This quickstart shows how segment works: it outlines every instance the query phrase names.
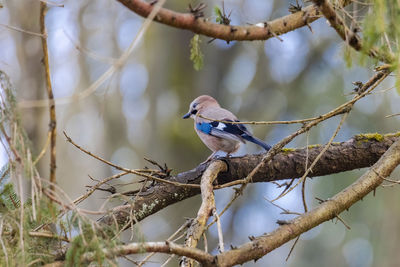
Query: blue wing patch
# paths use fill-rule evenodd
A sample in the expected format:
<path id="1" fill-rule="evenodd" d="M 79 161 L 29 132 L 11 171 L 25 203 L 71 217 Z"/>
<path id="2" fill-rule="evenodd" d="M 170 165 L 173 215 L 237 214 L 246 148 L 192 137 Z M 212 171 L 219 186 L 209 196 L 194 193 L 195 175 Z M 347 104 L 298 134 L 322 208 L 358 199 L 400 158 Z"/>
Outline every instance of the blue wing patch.
<path id="1" fill-rule="evenodd" d="M 212 127 L 211 123 L 196 123 L 196 126 L 197 130 L 198 130 L 206 134 L 211 134 L 211 131 Z"/>

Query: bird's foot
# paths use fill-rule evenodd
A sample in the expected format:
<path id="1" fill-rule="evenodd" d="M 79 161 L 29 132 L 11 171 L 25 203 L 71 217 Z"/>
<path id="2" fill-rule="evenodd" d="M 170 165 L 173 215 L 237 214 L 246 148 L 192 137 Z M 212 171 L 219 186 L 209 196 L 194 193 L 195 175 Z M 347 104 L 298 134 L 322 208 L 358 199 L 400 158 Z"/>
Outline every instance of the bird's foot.
<path id="1" fill-rule="evenodd" d="M 219 155 L 216 153 L 219 151 L 217 151 L 213 153 L 203 162 L 200 164 L 205 164 L 210 162 L 210 161 L 219 159 L 223 160 L 225 159 L 229 159 L 233 156 L 229 153 L 228 152 L 225 156 Z"/>

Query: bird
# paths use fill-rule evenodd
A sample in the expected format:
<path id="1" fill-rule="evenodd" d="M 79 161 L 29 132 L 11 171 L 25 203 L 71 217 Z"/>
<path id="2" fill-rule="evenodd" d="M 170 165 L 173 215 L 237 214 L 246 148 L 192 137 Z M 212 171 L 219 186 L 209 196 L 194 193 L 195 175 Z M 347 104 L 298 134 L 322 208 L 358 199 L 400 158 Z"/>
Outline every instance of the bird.
<path id="1" fill-rule="evenodd" d="M 181 118 L 186 119 L 190 118 L 194 119 L 194 128 L 199 137 L 206 146 L 213 152 L 206 161 L 208 161 L 212 159 L 218 151 L 226 152 L 227 157 L 228 157 L 239 149 L 241 143 L 245 143 L 248 141 L 257 144 L 267 151 L 271 149 L 271 146 L 253 136 L 245 126 L 237 122 L 240 122 L 234 114 L 226 109 L 222 108 L 214 98 L 208 95 L 201 95 L 192 101 L 189 107 L 189 111 Z"/>

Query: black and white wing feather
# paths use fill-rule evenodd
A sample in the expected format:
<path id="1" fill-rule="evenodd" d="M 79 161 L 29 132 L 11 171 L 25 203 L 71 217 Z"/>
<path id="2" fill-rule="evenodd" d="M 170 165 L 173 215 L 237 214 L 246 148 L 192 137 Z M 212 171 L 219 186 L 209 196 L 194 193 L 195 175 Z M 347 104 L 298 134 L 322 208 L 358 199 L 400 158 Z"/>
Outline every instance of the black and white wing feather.
<path id="1" fill-rule="evenodd" d="M 200 122 L 196 124 L 196 128 L 200 131 L 206 134 L 225 139 L 229 139 L 245 143 L 245 140 L 252 142 L 262 147 L 268 151 L 271 147 L 259 139 L 252 136 L 251 134 L 243 124 L 236 124 L 213 121 L 211 122 Z M 224 120 L 227 121 L 232 121 L 230 120 Z M 239 121 L 234 121 L 237 122 Z"/>

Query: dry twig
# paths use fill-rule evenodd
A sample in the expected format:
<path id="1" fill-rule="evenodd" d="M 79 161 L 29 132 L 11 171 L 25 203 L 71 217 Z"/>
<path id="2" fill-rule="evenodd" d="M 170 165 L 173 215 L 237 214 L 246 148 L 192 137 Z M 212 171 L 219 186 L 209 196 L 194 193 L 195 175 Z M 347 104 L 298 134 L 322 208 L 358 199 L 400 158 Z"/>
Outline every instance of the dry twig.
<path id="1" fill-rule="evenodd" d="M 129 169 L 122 167 L 104 159 L 98 156 L 83 148 L 77 144 L 64 132 L 63 132 L 69 143 L 70 143 L 83 152 L 96 159 L 106 164 L 124 172 L 130 173 L 147 178 L 160 182 L 178 186 L 195 188 L 199 188 L 199 185 L 195 184 L 186 184 L 164 179 L 150 175 L 144 172 L 136 171 L 138 170 Z"/>
<path id="2" fill-rule="evenodd" d="M 191 223 L 191 220 L 186 220 L 184 224 L 175 231 L 166 241 L 171 242 L 176 242 L 174 241 L 173 241 L 175 237 L 188 227 Z M 140 267 L 144 265 L 151 257 L 155 255 L 155 252 L 152 252 L 143 259 L 137 266 Z M 168 262 L 168 261 L 169 260 L 165 261 Z"/>
<path id="3" fill-rule="evenodd" d="M 50 71 L 47 38 L 47 33 L 45 21 L 45 17 L 47 12 L 47 4 L 44 2 L 40 2 L 40 29 L 41 33 L 44 37 L 42 39 L 43 61 L 45 69 L 46 85 L 49 102 L 50 103 L 49 110 L 50 121 L 49 124 L 49 132 L 51 136 L 50 151 L 50 185 L 51 189 L 54 189 L 53 184 L 56 184 L 56 134 L 57 136 L 56 127 L 56 115 L 54 97 L 52 88 Z"/>

